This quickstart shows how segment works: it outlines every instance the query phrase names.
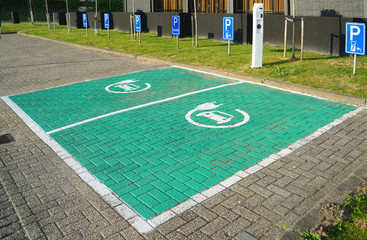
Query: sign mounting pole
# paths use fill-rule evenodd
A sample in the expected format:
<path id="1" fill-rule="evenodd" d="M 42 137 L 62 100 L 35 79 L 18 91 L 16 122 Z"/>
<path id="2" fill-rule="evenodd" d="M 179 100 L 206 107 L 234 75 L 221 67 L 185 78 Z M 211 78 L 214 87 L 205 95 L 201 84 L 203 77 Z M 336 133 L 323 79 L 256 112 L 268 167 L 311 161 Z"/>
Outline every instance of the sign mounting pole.
<path id="1" fill-rule="evenodd" d="M 172 18 L 172 35 L 176 35 L 177 41 L 177 49 L 179 49 L 179 43 L 180 27 L 180 16 L 178 15 L 173 15 Z"/>
<path id="2" fill-rule="evenodd" d="M 138 34 L 139 41 L 139 45 L 141 45 L 141 15 L 135 15 L 135 30 Z"/>
<path id="3" fill-rule="evenodd" d="M 223 17 L 223 40 L 228 40 L 228 56 L 230 56 L 230 41 L 233 40 L 234 40 L 234 18 L 232 17 Z"/>
<path id="4" fill-rule="evenodd" d="M 366 24 L 364 23 L 359 23 L 347 22 L 346 24 L 345 51 L 346 53 L 354 55 L 354 59 L 353 74 L 356 75 L 357 55 L 365 55 L 366 49 Z"/>
<path id="5" fill-rule="evenodd" d="M 85 13 L 82 14 L 83 20 L 83 25 L 86 29 L 86 35 L 88 38 L 88 29 L 87 14 Z"/>
<path id="6" fill-rule="evenodd" d="M 230 56 L 230 40 L 228 40 L 228 56 Z"/>
<path id="7" fill-rule="evenodd" d="M 110 24 L 109 13 L 104 13 L 104 20 L 105 28 L 107 28 L 108 36 L 108 40 L 110 40 L 110 34 L 109 30 L 110 28 Z"/>

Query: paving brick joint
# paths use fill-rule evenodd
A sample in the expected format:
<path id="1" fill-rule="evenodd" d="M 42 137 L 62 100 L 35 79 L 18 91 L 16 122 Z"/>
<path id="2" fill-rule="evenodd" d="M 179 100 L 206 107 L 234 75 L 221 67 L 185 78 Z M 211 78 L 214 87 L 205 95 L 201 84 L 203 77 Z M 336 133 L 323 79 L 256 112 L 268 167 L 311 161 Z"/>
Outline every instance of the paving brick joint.
<path id="1" fill-rule="evenodd" d="M 240 180 L 214 196 L 177 215 L 147 234 L 141 234 L 108 203 L 80 178 L 55 152 L 33 133 L 2 100 L 0 104 L 1 111 L 0 134 L 11 133 L 17 141 L 0 145 L 0 174 L 2 185 L 6 191 L 7 201 L 11 200 L 13 209 L 19 217 L 15 228 L 9 228 L 16 234 L 24 234 L 30 239 L 67 238 L 80 239 L 84 238 L 139 239 L 280 239 L 285 232 L 282 228 L 283 223 L 295 223 L 309 212 L 311 208 L 334 194 L 335 190 L 340 184 L 353 176 L 357 180 L 366 173 L 360 170 L 367 158 L 367 111 L 364 110 L 326 131 L 320 136 L 282 157 L 268 166 L 260 169 Z M 0 72 L 4 86 L 1 90 L 1 96 L 16 95 L 84 80 L 125 74 L 138 71 L 166 67 L 155 63 L 140 62 L 111 55 L 55 44 L 18 35 L 5 35 L 0 42 L 9 45 L 9 50 L 2 51 Z M 42 62 L 55 63 L 60 60 L 47 53 L 48 51 L 57 52 L 61 57 L 63 52 L 69 52 L 69 59 L 80 59 L 78 64 L 71 65 L 67 63 L 58 66 Z M 25 41 L 34 48 L 21 50 L 12 49 L 13 43 L 21 43 Z M 151 194 L 163 201 L 167 199 L 167 192 L 156 190 Z M 186 101 L 175 113 L 184 113 L 190 108 Z M 30 56 L 39 64 L 25 66 Z M 346 191 L 359 181 L 353 181 L 341 190 Z M 112 60 L 94 62 L 89 60 L 95 57 Z M 147 110 L 139 109 L 139 115 L 146 115 L 152 113 Z M 321 116 L 329 122 L 338 117 L 327 118 L 327 114 Z M 92 71 L 93 64 L 98 65 L 98 71 Z M 87 71 L 77 71 L 90 64 Z M 153 149 L 137 148 L 147 153 Z M 74 73 L 64 75 L 65 68 Z M 230 155 L 234 152 L 226 151 L 220 155 Z M 150 204 L 155 201 L 140 198 Z M 170 110 L 170 103 L 162 103 Z M 121 68 L 121 62 L 128 63 Z M 22 74 L 22 67 L 28 68 Z M 161 119 L 158 113 L 154 119 Z M 150 124 L 152 129 L 158 124 Z M 233 149 L 233 144 L 225 149 Z M 198 104 L 203 103 L 192 98 Z M 127 117 L 137 117 L 133 114 Z M 345 113 L 351 110 L 344 109 Z M 7 51 L 12 51 L 12 56 Z M 194 129 L 199 127 L 189 126 Z"/>

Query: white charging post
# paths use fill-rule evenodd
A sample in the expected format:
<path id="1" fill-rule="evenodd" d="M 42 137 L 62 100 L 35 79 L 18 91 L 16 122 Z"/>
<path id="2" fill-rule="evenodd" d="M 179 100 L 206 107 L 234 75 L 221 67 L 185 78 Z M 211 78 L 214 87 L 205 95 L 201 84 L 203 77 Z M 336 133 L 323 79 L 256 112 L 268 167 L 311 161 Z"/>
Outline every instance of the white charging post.
<path id="1" fill-rule="evenodd" d="M 253 7 L 253 31 L 252 52 L 252 63 L 251 68 L 253 68 L 262 67 L 263 49 L 263 21 L 264 23 L 263 4 L 261 3 L 255 3 Z"/>

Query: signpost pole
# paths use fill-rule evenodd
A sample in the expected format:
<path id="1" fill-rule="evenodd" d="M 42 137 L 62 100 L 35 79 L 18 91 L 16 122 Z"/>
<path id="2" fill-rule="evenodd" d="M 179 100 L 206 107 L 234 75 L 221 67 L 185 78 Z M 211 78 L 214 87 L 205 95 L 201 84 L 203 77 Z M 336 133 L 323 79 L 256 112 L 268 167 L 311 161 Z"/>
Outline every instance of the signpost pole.
<path id="1" fill-rule="evenodd" d="M 356 75 L 356 71 L 357 59 L 357 54 L 354 54 L 354 61 L 353 74 Z"/>
<path id="2" fill-rule="evenodd" d="M 230 56 L 230 40 L 228 40 L 228 56 Z"/>
<path id="3" fill-rule="evenodd" d="M 130 15 L 130 23 L 131 35 L 131 39 L 134 40 L 133 38 L 134 26 L 133 21 L 134 23 L 135 19 L 133 19 L 133 15 Z"/>
<path id="4" fill-rule="evenodd" d="M 177 49 L 179 49 L 179 35 L 177 35 Z"/>
<path id="5" fill-rule="evenodd" d="M 88 38 L 88 28 L 87 15 L 88 14 L 84 13 L 82 14 L 83 24 L 83 25 L 86 29 L 86 35 Z"/>

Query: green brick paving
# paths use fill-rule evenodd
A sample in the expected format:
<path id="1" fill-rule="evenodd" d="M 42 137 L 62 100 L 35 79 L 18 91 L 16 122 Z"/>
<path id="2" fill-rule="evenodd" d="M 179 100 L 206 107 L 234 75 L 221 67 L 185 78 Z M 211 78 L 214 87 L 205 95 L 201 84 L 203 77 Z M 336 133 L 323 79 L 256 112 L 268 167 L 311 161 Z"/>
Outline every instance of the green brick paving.
<path id="1" fill-rule="evenodd" d="M 171 97 L 198 90 L 234 82 L 228 79 L 178 68 L 172 67 L 171 68 L 157 69 L 139 72 L 118 76 L 77 83 L 65 86 L 9 97 L 14 102 L 36 122 L 46 132 L 78 122 L 105 114 L 150 102 Z M 118 82 L 129 79 L 138 80 L 137 84 L 144 88 L 146 82 L 151 84 L 151 88 L 145 91 L 127 94 L 121 93 L 111 93 L 106 91 L 105 87 Z"/>
<path id="2" fill-rule="evenodd" d="M 242 170 L 251 166 L 265 158 L 315 131 L 346 113 L 355 109 L 354 107 L 252 84 L 246 83 L 192 95 L 183 98 L 115 115 L 52 134 L 50 135 L 67 150 L 93 174 L 146 219 L 153 217 Z M 248 113 L 251 118 L 249 122 L 237 128 L 212 129 L 195 126 L 188 122 L 185 117 L 186 113 L 201 104 L 215 101 L 223 104 L 218 110 L 233 115 L 235 120 L 241 118 L 234 110 L 239 109 Z M 211 124 L 213 120 L 206 121 L 195 114 L 193 120 Z"/>
<path id="3" fill-rule="evenodd" d="M 182 202 L 194 195 L 253 165 L 356 108 L 351 106 L 249 83 L 235 85 L 204 92 L 99 119 L 51 134 L 54 139 L 79 161 L 82 165 L 143 217 L 149 219 Z M 11 97 L 22 109 L 46 131 L 113 111 L 181 94 L 195 90 L 215 86 L 230 82 L 226 79 L 176 68 L 168 68 L 97 80 Z M 213 103 L 220 105 L 215 111 L 232 115 L 232 122 L 240 121 L 243 117 L 236 109 L 244 111 L 250 116 L 250 120 L 240 127 L 219 129 L 199 127 L 188 122 L 184 116 L 202 103 Z M 121 79 L 128 79 L 133 77 L 152 83 L 152 88 L 146 91 L 130 95 L 124 94 L 111 94 L 104 91 L 104 87 Z M 215 125 L 215 120 L 200 116 L 201 110 L 191 115 L 193 121 L 208 125 Z"/>

